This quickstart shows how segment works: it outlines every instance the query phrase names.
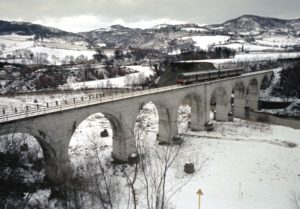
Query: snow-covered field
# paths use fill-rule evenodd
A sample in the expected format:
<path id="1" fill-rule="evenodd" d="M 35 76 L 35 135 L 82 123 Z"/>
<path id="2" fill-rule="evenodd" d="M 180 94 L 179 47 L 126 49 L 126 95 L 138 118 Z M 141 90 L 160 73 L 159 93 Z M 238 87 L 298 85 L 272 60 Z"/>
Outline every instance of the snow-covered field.
<path id="1" fill-rule="evenodd" d="M 245 51 L 259 51 L 270 50 L 283 51 L 284 49 L 277 46 L 264 46 L 256 44 L 242 43 L 231 43 L 227 44 L 217 45 L 217 46 L 230 48 L 235 50 L 239 52 L 240 50 L 241 52 L 243 48 L 244 50 Z"/>
<path id="2" fill-rule="evenodd" d="M 258 36 L 255 41 L 256 42 L 250 43 L 248 43 L 242 40 L 237 40 L 236 43 L 226 43 L 218 46 L 225 47 L 226 47 L 234 49 L 237 51 L 242 51 L 242 47 L 245 51 L 263 51 L 270 50 L 279 51 L 283 51 L 292 47 L 300 44 L 300 39 L 295 37 L 289 36 L 266 36 L 268 37 L 262 36 Z"/>
<path id="3" fill-rule="evenodd" d="M 192 133 L 184 139 L 195 149 L 201 148 L 198 158 L 205 158 L 209 160 L 203 165 L 195 163 L 197 167 L 203 167 L 190 183 L 179 192 L 175 197 L 177 208 L 193 208 L 197 203 L 197 199 L 195 193 L 199 187 L 205 193 L 202 200 L 203 208 L 220 208 L 224 209 L 235 208 L 262 208 L 266 209 L 295 208 L 295 204 L 294 195 L 299 195 L 300 169 L 298 165 L 300 160 L 299 147 L 290 147 L 289 143 L 299 144 L 300 131 L 284 127 L 267 125 L 258 123 L 252 123 L 245 121 L 237 120 L 233 123 L 217 124 L 216 132 L 210 134 L 204 133 Z M 190 150 L 186 148 L 186 153 Z M 187 203 L 191 207 L 186 207 Z"/>
<path id="4" fill-rule="evenodd" d="M 13 51 L 22 49 L 26 49 L 33 46 L 34 45 L 33 36 L 23 36 L 14 34 L 12 35 L 4 35 L 0 36 L 0 44 L 4 47 L 3 49 L 3 53 L 13 52 Z"/>
<path id="5" fill-rule="evenodd" d="M 299 45 L 300 43 L 300 38 L 295 37 L 291 36 L 269 36 L 265 37 L 257 37 L 259 38 L 255 41 L 258 43 L 267 46 L 283 47 L 287 47 L 295 45 Z"/>
<path id="6" fill-rule="evenodd" d="M 36 57 L 43 53 L 47 54 L 46 58 L 50 64 L 62 64 L 64 61 L 69 62 L 72 58 L 74 62 L 77 57 L 82 56 L 80 57 L 85 57 L 86 60 L 92 59 L 95 52 L 94 50 L 87 50 L 89 49 L 81 50 L 67 49 L 66 47 L 65 49 L 59 48 L 54 48 L 42 46 L 31 46 L 26 48 L 26 50 L 30 50 L 30 52 L 34 54 L 34 57 Z M 6 60 L 7 62 L 20 64 L 24 62 L 28 64 L 32 64 L 32 61 L 28 59 L 24 59 L 20 58 L 22 59 L 10 59 Z M 5 57 L 9 54 L 13 54 L 13 52 L 4 52 L 2 56 Z M 21 52 L 17 52 L 22 54 L 22 50 Z"/>
<path id="7" fill-rule="evenodd" d="M 298 58 L 300 57 L 300 53 L 298 52 L 285 52 L 269 53 L 265 53 L 261 52 L 263 53 L 250 53 L 240 54 L 236 54 L 234 58 L 222 59 L 214 59 L 198 60 L 182 61 L 185 62 L 208 62 L 212 63 L 216 65 L 227 63 L 228 63 L 249 62 L 254 61 L 275 60 L 285 58 Z"/>
<path id="8" fill-rule="evenodd" d="M 24 56 L 24 50 L 28 50 L 36 56 L 41 53 L 45 53 L 48 55 L 46 59 L 48 60 L 50 64 L 62 64 L 63 60 L 68 56 L 71 57 L 71 56 L 75 59 L 82 55 L 88 59 L 91 59 L 95 53 L 95 50 L 89 50 L 83 42 L 67 43 L 66 41 L 59 39 L 45 39 L 44 42 L 40 42 L 34 43 L 34 36 L 24 36 L 14 34 L 10 35 L 4 35 L 0 36 L 0 45 L 4 47 L 3 49 L 0 49 L 3 53 L 1 56 L 5 58 L 9 55 L 19 57 L 19 54 L 23 54 L 21 59 L 11 59 L 5 60 L 12 63 L 24 63 L 24 59 L 26 64 L 32 64 L 32 62 L 29 58 Z"/>
<path id="9" fill-rule="evenodd" d="M 180 30 L 191 32 L 207 32 L 208 30 L 204 28 L 200 28 L 186 27 L 188 28 L 183 28 Z"/>
<path id="10" fill-rule="evenodd" d="M 228 36 L 223 36 L 217 35 L 215 36 L 194 36 L 184 37 L 182 38 L 183 40 L 190 39 L 190 38 L 194 40 L 192 41 L 195 41 L 195 45 L 199 47 L 203 50 L 208 50 L 209 46 L 214 45 L 227 43 L 225 42 L 231 38 Z"/>
<path id="11" fill-rule="evenodd" d="M 60 62 L 67 56 L 73 56 L 74 58 L 75 59 L 81 55 L 82 55 L 88 58 L 86 59 L 91 59 L 95 53 L 95 51 L 93 50 L 83 50 L 65 49 L 52 48 L 40 46 L 36 46 L 36 47 L 29 48 L 29 50 L 36 54 L 39 53 L 47 53 L 49 58 L 49 60 L 51 63 L 55 63 L 54 62 L 52 58 L 54 56 L 58 57 L 60 60 Z M 62 63 L 57 63 L 57 64 L 61 64 Z"/>

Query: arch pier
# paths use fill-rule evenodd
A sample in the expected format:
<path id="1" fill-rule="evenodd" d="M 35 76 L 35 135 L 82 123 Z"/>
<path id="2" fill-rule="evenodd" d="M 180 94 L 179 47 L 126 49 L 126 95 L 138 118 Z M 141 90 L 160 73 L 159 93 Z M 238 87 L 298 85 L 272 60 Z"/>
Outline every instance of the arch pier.
<path id="1" fill-rule="evenodd" d="M 230 94 L 229 96 L 230 91 L 230 87 L 225 87 L 227 86 L 221 87 L 223 86 L 217 86 L 212 92 L 210 99 L 211 103 L 214 103 L 215 105 L 215 119 L 218 121 L 228 121 L 229 115 L 229 114 L 231 111 L 231 107 Z"/>
<path id="2" fill-rule="evenodd" d="M 233 104 L 233 113 L 235 117 L 241 118 L 245 118 L 246 99 L 246 89 L 243 83 L 241 82 L 240 82 L 236 84 L 235 85 L 233 89 L 234 93 Z"/>
<path id="3" fill-rule="evenodd" d="M 248 88 L 248 92 L 247 97 L 248 107 L 252 110 L 257 110 L 258 108 L 259 89 L 259 85 L 257 80 L 256 79 L 252 79 L 249 84 Z"/>

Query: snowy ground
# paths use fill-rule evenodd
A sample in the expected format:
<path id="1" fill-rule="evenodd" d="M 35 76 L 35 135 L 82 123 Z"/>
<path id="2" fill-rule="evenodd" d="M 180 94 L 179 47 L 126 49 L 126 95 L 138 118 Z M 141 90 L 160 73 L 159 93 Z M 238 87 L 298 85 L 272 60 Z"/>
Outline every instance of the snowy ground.
<path id="1" fill-rule="evenodd" d="M 215 36 L 190 36 L 181 38 L 184 40 L 189 39 L 191 38 L 194 42 L 195 40 L 195 45 L 199 47 L 203 50 L 208 50 L 209 46 L 214 45 L 227 43 L 225 42 L 231 38 L 228 36 L 223 36 L 217 35 Z"/>
<path id="2" fill-rule="evenodd" d="M 192 209 L 197 203 L 197 199 L 195 193 L 199 187 L 205 193 L 202 200 L 203 208 L 220 208 L 224 209 L 235 208 L 273 208 L 295 208 L 294 195 L 299 193 L 300 173 L 299 162 L 300 158 L 298 146 L 293 148 L 288 144 L 292 143 L 299 144 L 300 131 L 284 127 L 276 126 L 272 126 L 256 123 L 249 123 L 246 121 L 237 120 L 233 123 L 217 124 L 217 131 L 209 134 L 205 133 L 190 133 L 185 139 L 189 145 L 195 149 L 201 148 L 201 153 L 197 153 L 199 159 L 205 158 L 209 160 L 203 165 L 195 163 L 202 168 L 192 181 L 177 194 L 173 200 L 179 199 L 187 201 L 176 201 L 177 208 L 185 208 L 188 203 Z"/>

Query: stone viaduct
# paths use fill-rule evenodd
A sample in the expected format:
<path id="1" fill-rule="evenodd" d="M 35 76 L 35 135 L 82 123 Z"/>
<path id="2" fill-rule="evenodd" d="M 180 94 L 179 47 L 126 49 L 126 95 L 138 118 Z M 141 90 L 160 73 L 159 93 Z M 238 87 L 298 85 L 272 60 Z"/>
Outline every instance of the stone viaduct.
<path id="1" fill-rule="evenodd" d="M 47 177 L 55 183 L 59 183 L 63 181 L 65 169 L 68 164 L 68 149 L 70 141 L 75 130 L 81 122 L 93 114 L 101 112 L 110 122 L 113 129 L 113 150 L 112 154 L 116 159 L 127 161 L 129 154 L 135 152 L 135 139 L 134 130 L 136 119 L 143 105 L 151 101 L 155 104 L 159 114 L 159 129 L 158 140 L 169 142 L 177 133 L 177 120 L 178 108 L 183 101 L 188 102 L 191 106 L 192 115 L 191 122 L 191 129 L 197 131 L 206 130 L 206 123 L 210 121 L 210 112 L 211 100 L 215 98 L 216 106 L 216 120 L 223 121 L 228 121 L 228 115 L 232 108 L 231 101 L 231 95 L 234 89 L 234 106 L 233 110 L 235 117 L 244 117 L 246 104 L 251 109 L 256 110 L 258 107 L 258 100 L 260 87 L 264 79 L 270 79 L 272 74 L 272 70 L 267 70 L 258 72 L 246 74 L 240 76 L 183 86 L 175 86 L 144 90 L 131 95 L 126 96 L 107 101 L 103 101 L 72 108 L 65 110 L 58 110 L 53 112 L 16 119 L 8 121 L 0 122 L 0 135 L 4 135 L 12 133 L 26 133 L 31 135 L 37 139 L 41 146 L 44 154 L 45 162 L 45 172 Z"/>

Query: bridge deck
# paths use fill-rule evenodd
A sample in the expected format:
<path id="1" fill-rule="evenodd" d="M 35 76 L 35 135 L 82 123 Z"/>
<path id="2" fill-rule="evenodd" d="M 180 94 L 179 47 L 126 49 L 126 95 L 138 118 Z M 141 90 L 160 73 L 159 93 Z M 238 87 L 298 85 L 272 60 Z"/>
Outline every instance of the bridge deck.
<path id="1" fill-rule="evenodd" d="M 274 70 L 267 70 L 249 73 L 243 74 L 239 76 L 215 80 L 187 85 L 175 85 L 164 87 L 149 89 L 138 91 L 127 93 L 121 93 L 109 96 L 102 97 L 98 95 L 99 96 L 94 96 L 82 101 L 80 98 L 69 100 L 65 103 L 61 102 L 60 104 L 56 104 L 48 107 L 42 106 L 36 109 L 26 110 L 20 111 L 16 113 L 7 113 L 0 115 L 0 124 L 6 123 L 11 121 L 48 114 L 60 112 L 72 109 L 81 108 L 87 106 L 95 105 L 119 100 L 153 94 L 175 90 L 179 89 L 195 87 L 196 86 L 202 86 L 213 83 L 222 82 L 229 80 L 251 76 L 261 74 L 267 73 L 273 71 Z"/>

